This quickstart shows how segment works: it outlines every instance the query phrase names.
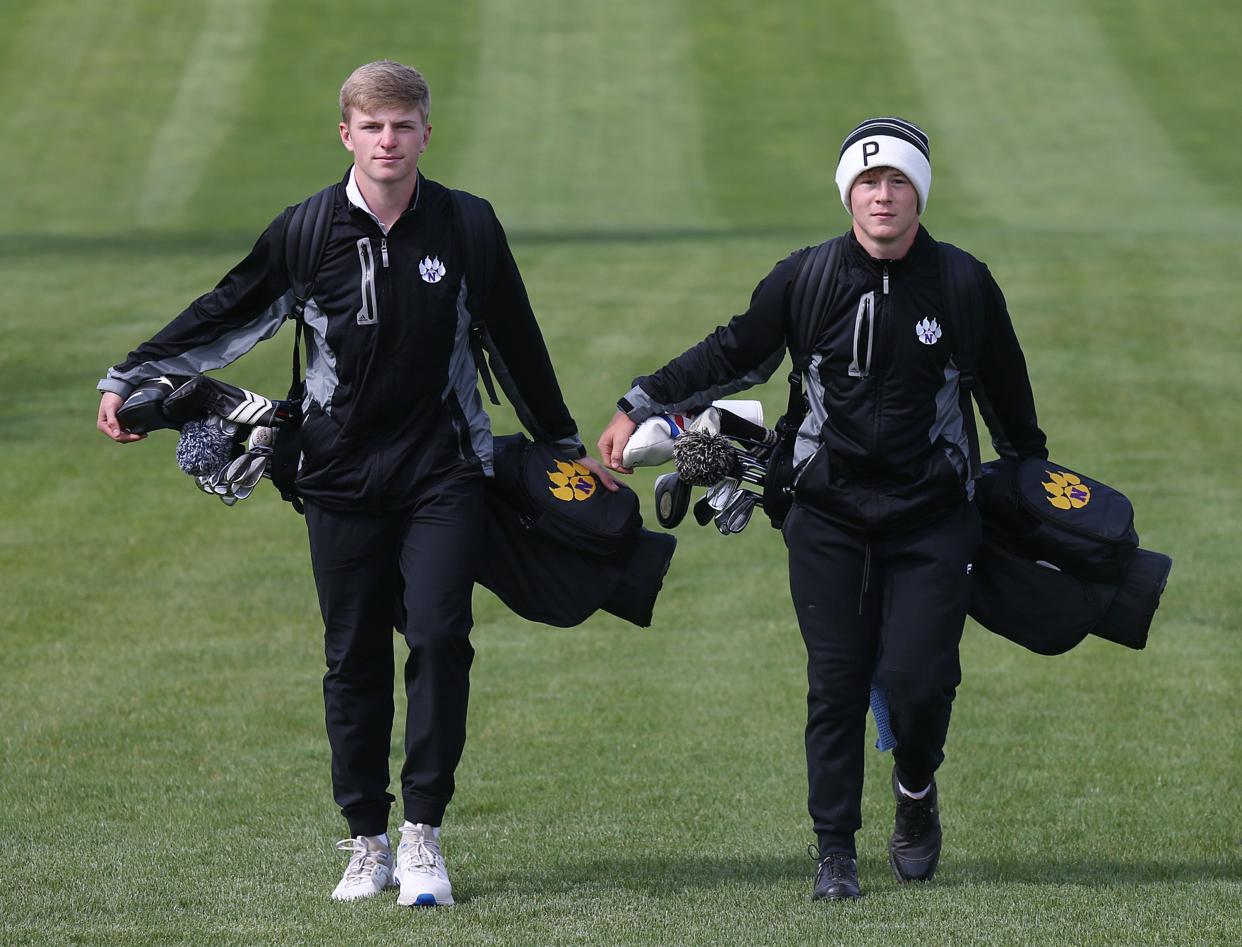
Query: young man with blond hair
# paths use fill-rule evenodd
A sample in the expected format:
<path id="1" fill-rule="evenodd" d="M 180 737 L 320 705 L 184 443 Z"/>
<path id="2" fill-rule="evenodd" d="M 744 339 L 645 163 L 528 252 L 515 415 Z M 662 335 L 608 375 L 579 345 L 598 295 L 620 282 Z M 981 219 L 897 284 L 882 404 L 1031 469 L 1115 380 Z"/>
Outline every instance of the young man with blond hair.
<path id="1" fill-rule="evenodd" d="M 467 250 L 449 189 L 423 176 L 417 166 L 430 141 L 430 92 L 420 72 L 389 60 L 358 67 L 341 88 L 339 134 L 354 163 L 332 191 L 332 220 L 314 291 L 303 316 L 309 340 L 301 461 L 295 485 L 304 505 L 312 563 L 324 625 L 327 668 L 323 683 L 334 795 L 351 835 L 337 845 L 351 856 L 332 898 L 348 901 L 375 895 L 396 881 L 401 905 L 452 905 L 452 890 L 439 844 L 441 820 L 454 791 L 454 773 L 464 748 L 470 666 L 471 592 L 484 535 L 484 478 L 491 474 L 492 434 L 476 385 L 476 366 L 469 340 L 472 318 L 480 315 L 513 383 L 509 396 L 533 433 L 594 470 L 610 489 L 616 484 L 583 450 L 503 231 L 487 207 L 496 266 L 489 286 L 466 286 Z M 291 207 L 272 222 L 243 262 L 101 380 L 98 428 L 121 444 L 140 438 L 121 429 L 116 414 L 125 396 L 141 383 L 165 374 L 188 375 L 223 367 L 275 332 L 294 309 L 294 296 L 281 246 Z M 390 805 L 388 755 L 394 713 L 392 635 L 395 605 L 409 652 L 403 671 L 406 697 L 405 760 L 400 776 L 404 820 L 395 860 L 387 836 Z"/>
<path id="2" fill-rule="evenodd" d="M 973 357 L 979 397 L 999 449 L 1010 455 L 1047 457 L 1024 361 L 1002 295 L 985 266 L 955 248 L 940 247 L 920 223 L 931 185 L 930 147 L 923 129 L 897 117 L 865 120 L 845 137 L 835 179 L 852 227 L 840 238 L 833 288 L 820 312 L 802 378 L 808 407 L 794 453 L 796 500 L 782 527 L 788 551 L 791 593 L 808 657 L 808 716 L 805 734 L 809 782 L 809 809 L 818 839 L 814 899 L 841 900 L 860 898 L 854 837 L 861 824 L 865 719 L 873 680 L 887 688 L 896 744 L 892 780 L 897 809 L 888 860 L 899 881 L 931 880 L 939 859 L 942 838 L 934 774 L 942 761 L 952 702 L 960 679 L 958 648 L 968 606 L 972 561 L 981 536 L 972 483 L 977 457 L 969 399 L 963 398 L 968 312 L 954 305 L 939 263 L 941 249 L 963 256 L 982 299 L 982 331 Z M 781 261 L 758 286 L 746 311 L 650 376 L 639 377 L 600 439 L 601 457 L 622 472 L 622 450 L 637 424 L 654 414 L 684 409 L 765 380 L 799 342 L 794 320 L 807 317 L 794 303 L 793 287 L 801 266 L 818 248 L 806 248 Z"/>

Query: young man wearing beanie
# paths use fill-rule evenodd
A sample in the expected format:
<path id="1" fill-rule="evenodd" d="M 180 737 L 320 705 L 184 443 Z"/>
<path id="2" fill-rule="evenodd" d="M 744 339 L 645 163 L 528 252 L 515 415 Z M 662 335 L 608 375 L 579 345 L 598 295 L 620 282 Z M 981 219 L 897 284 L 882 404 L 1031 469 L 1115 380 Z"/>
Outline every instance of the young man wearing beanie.
<path id="1" fill-rule="evenodd" d="M 982 299 L 981 331 L 970 337 L 940 267 L 940 247 L 920 222 L 932 183 L 927 134 L 912 122 L 885 116 L 864 121 L 842 144 L 835 181 L 853 226 L 837 240 L 837 266 L 802 377 L 808 408 L 794 448 L 795 502 L 782 527 L 789 554 L 790 589 L 808 657 L 808 717 L 806 731 L 810 811 L 819 846 L 813 898 L 835 900 L 860 898 L 854 837 L 861 824 L 865 720 L 872 681 L 887 689 L 896 744 L 892 779 L 897 811 L 889 848 L 889 863 L 899 881 L 931 880 L 939 862 L 941 836 L 935 772 L 942 761 L 953 698 L 960 679 L 959 645 L 968 606 L 972 563 L 980 538 L 980 520 L 973 503 L 974 426 L 961 375 L 966 363 L 974 363 L 975 389 L 998 450 L 1008 457 L 1046 456 L 1045 436 L 1038 426 L 1027 369 L 1000 290 L 984 265 L 960 252 Z M 793 287 L 800 265 L 817 248 L 805 248 L 779 262 L 755 289 L 748 309 L 654 373 L 638 378 L 598 442 L 604 462 L 623 473 L 622 449 L 636 426 L 652 414 L 684 409 L 767 380 L 795 343 Z M 973 358 L 956 338 L 975 337 Z"/>

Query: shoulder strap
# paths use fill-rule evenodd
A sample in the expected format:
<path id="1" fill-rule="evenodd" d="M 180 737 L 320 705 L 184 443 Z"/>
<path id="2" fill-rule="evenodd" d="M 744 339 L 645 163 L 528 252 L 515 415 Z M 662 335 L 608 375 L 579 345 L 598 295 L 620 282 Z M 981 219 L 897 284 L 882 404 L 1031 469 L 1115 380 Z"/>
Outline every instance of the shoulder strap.
<path id="1" fill-rule="evenodd" d="M 486 296 L 493 282 L 497 263 L 497 246 L 495 217 L 487 201 L 467 192 L 454 189 L 450 191 L 453 209 L 453 224 L 458 245 L 465 248 L 466 281 L 471 322 L 469 333 L 472 354 L 490 400 L 494 404 L 500 404 L 484 352 L 485 325 L 482 316 L 486 303 Z"/>
<path id="2" fill-rule="evenodd" d="M 302 395 L 302 381 L 300 359 L 300 346 L 304 325 L 303 312 L 312 295 L 330 230 L 337 186 L 334 184 L 316 193 L 295 207 L 287 220 L 283 236 L 283 248 L 284 260 L 295 299 L 292 316 L 295 322 L 291 386 L 289 396 L 300 407 Z"/>
<path id="3" fill-rule="evenodd" d="M 269 469 L 272 480 L 284 499 L 290 502 L 299 514 L 305 510 L 294 486 L 301 452 L 300 431 L 304 390 L 300 358 L 304 335 L 304 310 L 313 293 L 331 225 L 337 185 L 332 185 L 318 192 L 293 208 L 286 221 L 280 248 L 295 300 L 291 315 L 295 323 L 290 389 L 287 397 L 289 414 L 284 427 L 289 433 L 276 438 Z"/>
<path id="4" fill-rule="evenodd" d="M 777 432 L 785 436 L 791 427 L 795 433 L 805 413 L 805 402 L 802 386 L 802 376 L 809 366 L 817 338 L 835 286 L 843 240 L 839 236 L 806 251 L 799 263 L 792 288 L 787 336 L 787 341 L 793 365 L 788 377 L 789 395 L 786 411 L 777 424 Z"/>
<path id="5" fill-rule="evenodd" d="M 959 372 L 959 393 L 961 409 L 970 447 L 971 478 L 977 478 L 981 472 L 978 435 L 972 398 L 976 380 L 975 372 L 979 340 L 982 336 L 985 308 L 983 289 L 978 262 L 966 252 L 951 244 L 940 242 L 938 246 L 942 285 L 948 312 L 948 332 L 953 346 L 953 356 Z"/>
<path id="6" fill-rule="evenodd" d="M 283 243 L 284 260 L 295 295 L 299 314 L 312 294 L 330 229 L 336 189 L 339 185 L 334 184 L 318 192 L 294 207 L 286 224 Z"/>
<path id="7" fill-rule="evenodd" d="M 837 268 L 841 254 L 842 238 L 838 237 L 810 249 L 800 261 L 792 289 L 790 316 L 789 346 L 795 366 L 802 370 L 809 366 L 815 341 L 835 283 Z"/>

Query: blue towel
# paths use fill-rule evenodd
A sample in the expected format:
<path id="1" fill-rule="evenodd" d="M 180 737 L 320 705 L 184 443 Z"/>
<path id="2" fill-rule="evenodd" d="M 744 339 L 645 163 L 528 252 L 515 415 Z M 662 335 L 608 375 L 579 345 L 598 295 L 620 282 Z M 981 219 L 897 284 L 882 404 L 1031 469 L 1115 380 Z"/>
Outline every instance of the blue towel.
<path id="1" fill-rule="evenodd" d="M 891 728 L 889 716 L 889 706 L 887 689 L 877 681 L 873 681 L 871 685 L 869 702 L 871 711 L 876 724 L 878 736 L 875 747 L 882 752 L 886 752 L 894 748 L 897 742 Z"/>

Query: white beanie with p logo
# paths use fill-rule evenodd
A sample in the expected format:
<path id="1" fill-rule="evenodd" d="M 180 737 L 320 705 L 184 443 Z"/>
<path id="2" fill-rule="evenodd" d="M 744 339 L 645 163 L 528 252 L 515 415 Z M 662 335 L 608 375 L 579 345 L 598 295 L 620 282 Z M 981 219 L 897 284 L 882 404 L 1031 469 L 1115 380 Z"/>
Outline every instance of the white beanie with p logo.
<path id="1" fill-rule="evenodd" d="M 862 172 L 879 167 L 891 167 L 900 171 L 911 181 L 918 195 L 918 211 L 920 215 L 924 212 L 931 184 L 930 148 L 927 134 L 914 123 L 895 117 L 881 117 L 866 120 L 848 134 L 842 145 L 835 179 L 846 211 L 852 214 L 849 196 L 854 181 Z"/>

